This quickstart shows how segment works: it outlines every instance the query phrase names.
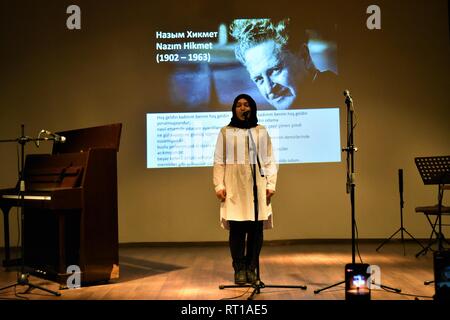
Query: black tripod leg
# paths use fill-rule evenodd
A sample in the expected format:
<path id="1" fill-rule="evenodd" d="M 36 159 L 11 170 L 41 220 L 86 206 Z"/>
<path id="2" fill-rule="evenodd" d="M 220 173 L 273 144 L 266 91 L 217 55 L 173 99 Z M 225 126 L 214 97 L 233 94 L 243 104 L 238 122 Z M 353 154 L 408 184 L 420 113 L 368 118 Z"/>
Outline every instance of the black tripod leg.
<path id="1" fill-rule="evenodd" d="M 247 299 L 248 300 L 253 300 L 253 299 L 255 295 L 255 294 L 259 294 L 260 292 L 260 288 L 256 288 L 258 287 L 254 288 L 254 289 L 250 295 Z"/>
<path id="2" fill-rule="evenodd" d="M 265 285 L 266 288 L 293 288 L 305 290 L 307 289 L 307 286 L 297 285 Z"/>
<path id="3" fill-rule="evenodd" d="M 381 285 L 377 285 L 380 287 L 384 289 L 390 290 L 396 292 L 396 293 L 400 293 L 401 291 L 401 289 L 395 288 L 390 287 L 385 285 L 379 284 Z"/>
<path id="4" fill-rule="evenodd" d="M 426 247 L 424 248 L 415 255 L 416 258 L 423 254 L 424 255 L 426 254 L 429 248 L 430 247 Z"/>
<path id="5" fill-rule="evenodd" d="M 432 246 L 438 241 L 434 240 L 431 242 L 425 247 L 415 255 L 416 257 L 416 258 L 421 255 L 425 255 L 428 251 L 429 250 L 433 251 Z"/>
<path id="6" fill-rule="evenodd" d="M 421 242 L 420 242 L 414 237 L 405 229 L 403 230 L 418 244 L 424 249 L 425 249 L 425 248 Z"/>
<path id="7" fill-rule="evenodd" d="M 377 253 L 378 252 L 380 248 L 394 237 L 397 233 L 401 231 L 401 229 L 398 229 L 397 231 L 393 233 L 390 237 L 383 241 L 376 249 Z"/>
<path id="8" fill-rule="evenodd" d="M 430 238 L 429 238 L 427 246 L 425 247 L 421 246 L 424 248 L 416 254 L 416 258 L 422 254 L 424 255 L 429 251 L 427 250 L 432 250 L 432 245 L 437 241 L 433 240 L 433 236 L 435 232 L 433 226 L 433 229 L 431 233 Z"/>
<path id="9" fill-rule="evenodd" d="M 13 287 L 17 286 L 17 284 L 11 284 L 13 285 L 9 285 L 2 288 L 0 288 L 0 291 L 2 291 L 10 288 Z"/>
<path id="10" fill-rule="evenodd" d="M 62 295 L 58 292 L 53 291 L 49 289 L 42 287 L 38 285 L 33 285 L 35 284 L 28 283 L 28 289 L 23 293 L 28 293 L 30 291 L 34 289 L 39 289 L 47 292 L 56 296 L 60 296 Z"/>
<path id="11" fill-rule="evenodd" d="M 259 280 L 257 280 L 252 286 L 254 289 L 250 295 L 247 299 L 248 300 L 253 300 L 255 294 L 260 294 L 260 289 L 265 287 L 264 283 Z"/>
<path id="12" fill-rule="evenodd" d="M 345 283 L 345 279 L 344 281 L 339 282 L 324 288 L 316 290 L 313 292 L 316 294 L 320 293 L 320 292 L 328 289 L 342 284 Z"/>
<path id="13" fill-rule="evenodd" d="M 249 284 L 247 285 L 219 285 L 219 289 L 232 288 L 238 288 L 251 287 L 253 286 Z"/>

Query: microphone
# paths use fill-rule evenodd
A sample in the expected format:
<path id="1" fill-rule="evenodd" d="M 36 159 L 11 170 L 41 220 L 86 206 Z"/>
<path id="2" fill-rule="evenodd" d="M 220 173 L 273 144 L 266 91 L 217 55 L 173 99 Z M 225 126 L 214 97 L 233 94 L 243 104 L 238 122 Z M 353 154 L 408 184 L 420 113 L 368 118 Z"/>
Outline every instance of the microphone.
<path id="1" fill-rule="evenodd" d="M 65 143 L 66 139 L 66 137 L 59 135 L 55 133 L 51 132 L 47 130 L 42 130 L 40 131 L 46 134 L 46 135 L 50 135 L 50 136 L 54 137 L 54 141 L 57 143 Z"/>
<path id="2" fill-rule="evenodd" d="M 64 136 L 59 135 L 55 133 L 52 134 L 55 139 L 55 142 L 61 143 L 65 143 L 66 141 L 66 137 Z"/>
<path id="3" fill-rule="evenodd" d="M 351 99 L 351 96 L 349 90 L 344 90 L 343 95 L 344 93 L 344 96 Z"/>
<path id="4" fill-rule="evenodd" d="M 250 113 L 250 111 L 245 111 L 243 114 L 244 117 L 247 121 Z"/>
<path id="5" fill-rule="evenodd" d="M 352 112 L 353 110 L 353 103 L 352 98 L 348 89 L 345 89 L 343 93 L 346 98 L 346 104 L 350 104 Z"/>

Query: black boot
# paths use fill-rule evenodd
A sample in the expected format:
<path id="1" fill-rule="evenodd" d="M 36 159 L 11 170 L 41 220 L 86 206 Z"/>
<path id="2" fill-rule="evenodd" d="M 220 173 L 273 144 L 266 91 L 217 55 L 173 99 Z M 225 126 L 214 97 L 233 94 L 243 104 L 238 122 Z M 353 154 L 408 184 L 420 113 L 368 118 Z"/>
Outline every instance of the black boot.
<path id="1" fill-rule="evenodd" d="M 255 283 L 257 279 L 256 270 L 256 268 L 251 266 L 247 266 L 246 270 L 246 274 L 247 282 L 251 284 Z"/>
<path id="2" fill-rule="evenodd" d="M 233 267 L 235 272 L 234 275 L 234 280 L 235 284 L 242 285 L 247 283 L 247 275 L 245 265 L 244 263 L 237 262 L 233 262 Z"/>

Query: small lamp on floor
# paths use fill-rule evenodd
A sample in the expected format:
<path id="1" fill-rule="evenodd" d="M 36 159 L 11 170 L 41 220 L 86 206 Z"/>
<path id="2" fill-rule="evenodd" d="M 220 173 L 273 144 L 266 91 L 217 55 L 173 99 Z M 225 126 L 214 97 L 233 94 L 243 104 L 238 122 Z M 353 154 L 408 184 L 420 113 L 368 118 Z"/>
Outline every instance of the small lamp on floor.
<path id="1" fill-rule="evenodd" d="M 350 301 L 369 301 L 371 298 L 371 294 L 370 287 L 368 282 L 370 279 L 371 274 L 367 272 L 370 265 L 361 263 L 356 263 L 354 264 L 347 264 L 345 267 L 345 300 Z"/>

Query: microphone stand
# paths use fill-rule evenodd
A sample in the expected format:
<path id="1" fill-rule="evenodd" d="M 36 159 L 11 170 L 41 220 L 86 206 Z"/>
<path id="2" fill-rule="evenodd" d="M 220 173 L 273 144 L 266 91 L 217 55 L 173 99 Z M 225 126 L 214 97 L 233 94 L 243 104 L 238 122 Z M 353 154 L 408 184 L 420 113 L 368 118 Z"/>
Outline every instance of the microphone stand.
<path id="1" fill-rule="evenodd" d="M 347 153 L 347 173 L 346 190 L 347 194 L 350 193 L 351 211 L 351 220 L 352 242 L 352 264 L 355 264 L 355 251 L 356 246 L 355 233 L 355 183 L 354 179 L 355 175 L 354 170 L 354 154 L 357 150 L 353 143 L 353 109 L 352 100 L 350 96 L 347 91 L 344 91 L 344 95 L 346 96 L 345 102 L 347 106 L 347 147 L 342 149 L 342 151 Z M 321 289 L 315 290 L 314 293 L 317 294 L 323 291 L 339 285 L 345 283 L 345 280 L 339 282 Z"/>
<path id="2" fill-rule="evenodd" d="M 263 225 L 259 226 L 259 209 L 258 192 L 256 176 L 256 164 L 258 164 L 258 170 L 261 177 L 264 177 L 264 172 L 262 171 L 261 164 L 254 139 L 250 129 L 249 124 L 248 113 L 245 117 L 249 139 L 248 145 L 250 164 L 252 173 L 253 187 L 254 216 L 255 217 L 254 224 L 255 238 L 259 230 L 258 229 L 260 226 L 263 230 Z M 262 282 L 260 278 L 260 270 L 259 255 L 255 245 L 255 247 L 251 249 L 255 250 L 253 254 L 257 256 L 256 275 L 256 280 L 253 284 L 239 285 L 220 285 L 219 289 L 229 288 L 244 287 L 251 287 L 255 289 L 253 291 L 247 299 L 248 300 L 253 300 L 255 294 L 260 294 L 261 289 L 266 287 L 275 288 L 298 288 L 303 290 L 307 290 L 307 286 L 297 285 L 267 285 Z M 251 142 L 251 148 L 250 145 L 250 140 Z"/>
<path id="3" fill-rule="evenodd" d="M 21 294 L 27 293 L 33 289 L 39 289 L 47 292 L 52 294 L 56 296 L 60 296 L 61 294 L 46 288 L 33 284 L 29 280 L 29 274 L 25 273 L 25 215 L 24 211 L 25 207 L 25 192 L 24 161 L 24 154 L 25 144 L 31 141 L 37 142 L 38 141 L 43 141 L 56 140 L 53 138 L 40 138 L 34 139 L 24 135 L 24 126 L 22 123 L 21 128 L 21 137 L 14 139 L 4 140 L 0 140 L 0 142 L 16 142 L 20 144 L 21 148 L 19 182 L 19 191 L 18 195 L 22 230 L 21 235 L 21 264 L 20 271 L 17 278 L 17 282 L 13 284 L 0 288 L 0 291 L 2 291 L 12 287 L 15 287 L 19 285 L 28 286 L 27 290 Z"/>
<path id="4" fill-rule="evenodd" d="M 346 189 L 347 193 L 350 193 L 351 211 L 352 247 L 352 264 L 355 265 L 356 245 L 356 238 L 355 233 L 356 229 L 355 210 L 355 179 L 354 156 L 355 152 L 358 150 L 354 145 L 354 127 L 355 127 L 353 122 L 354 114 L 353 102 L 349 92 L 345 89 L 344 94 L 345 98 L 345 103 L 347 107 L 347 147 L 343 148 L 342 151 L 347 153 L 347 174 Z M 323 291 L 339 285 L 345 283 L 345 280 L 339 282 L 321 289 L 314 290 L 314 293 L 317 294 Z M 398 293 L 402 291 L 399 289 L 393 288 L 379 284 L 373 284 L 379 286 L 383 288 L 389 289 Z"/>
<path id="5" fill-rule="evenodd" d="M 403 193 L 403 170 L 401 169 L 400 168 L 398 172 L 399 176 L 399 181 L 400 203 L 400 228 L 395 231 L 391 236 L 383 241 L 376 249 L 377 252 L 398 233 L 400 232 L 401 240 L 400 240 L 403 246 L 403 251 L 404 257 L 406 254 L 405 241 L 404 237 L 404 233 L 405 233 L 410 236 L 412 240 L 413 240 L 418 244 L 425 250 L 425 247 L 412 235 L 407 230 L 404 226 L 403 221 L 403 210 L 404 206 Z"/>

